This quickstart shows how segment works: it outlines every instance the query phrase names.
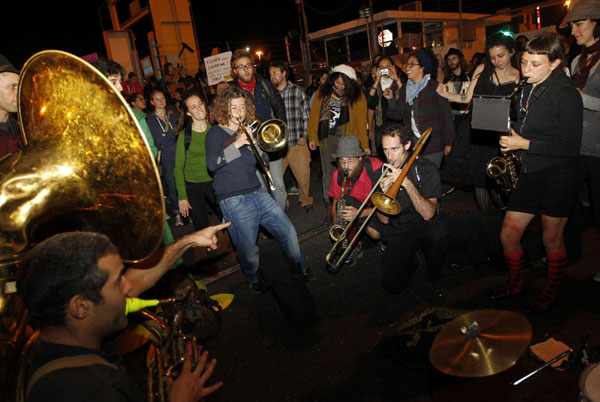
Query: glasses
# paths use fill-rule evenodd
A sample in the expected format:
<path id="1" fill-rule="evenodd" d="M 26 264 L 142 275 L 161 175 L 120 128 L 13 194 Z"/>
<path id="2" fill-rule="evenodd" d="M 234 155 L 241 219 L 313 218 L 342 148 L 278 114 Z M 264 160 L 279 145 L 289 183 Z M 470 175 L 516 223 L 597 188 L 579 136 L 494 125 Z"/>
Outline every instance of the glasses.
<path id="1" fill-rule="evenodd" d="M 237 70 L 249 70 L 253 68 L 253 65 L 249 63 L 244 65 L 240 65 L 234 68 Z"/>
<path id="2" fill-rule="evenodd" d="M 349 165 L 354 163 L 360 159 L 359 157 L 353 157 L 351 158 L 340 158 L 339 162 L 340 162 L 341 165 Z"/>
<path id="3" fill-rule="evenodd" d="M 422 66 L 418 63 L 405 63 L 404 66 L 407 67 L 418 66 Z"/>

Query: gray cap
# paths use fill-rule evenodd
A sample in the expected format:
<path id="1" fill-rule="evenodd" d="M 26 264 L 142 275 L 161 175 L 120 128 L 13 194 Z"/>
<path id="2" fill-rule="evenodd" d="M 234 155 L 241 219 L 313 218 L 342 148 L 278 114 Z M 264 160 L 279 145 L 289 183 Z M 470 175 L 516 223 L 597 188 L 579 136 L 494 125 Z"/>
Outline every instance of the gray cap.
<path id="1" fill-rule="evenodd" d="M 0 73 L 9 72 L 17 74 L 19 74 L 19 70 L 15 68 L 11 62 L 2 54 L 0 54 Z"/>
<path id="2" fill-rule="evenodd" d="M 568 26 L 568 23 L 576 21 L 589 19 L 591 20 L 600 19 L 600 1 L 596 0 L 577 0 L 572 4 L 568 13 L 560 25 L 560 28 L 564 28 Z"/>
<path id="3" fill-rule="evenodd" d="M 334 158 L 351 157 L 359 157 L 365 155 L 363 151 L 360 146 L 360 141 L 358 137 L 352 135 L 348 135 L 340 138 L 338 142 L 336 153 L 330 155 Z"/>

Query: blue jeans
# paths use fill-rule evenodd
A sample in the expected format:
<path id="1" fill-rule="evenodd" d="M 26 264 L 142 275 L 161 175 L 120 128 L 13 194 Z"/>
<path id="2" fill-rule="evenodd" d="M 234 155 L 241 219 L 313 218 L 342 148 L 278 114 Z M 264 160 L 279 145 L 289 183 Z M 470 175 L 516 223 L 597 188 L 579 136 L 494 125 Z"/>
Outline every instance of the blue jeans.
<path id="1" fill-rule="evenodd" d="M 250 284 L 259 280 L 257 273 L 259 266 L 259 250 L 257 244 L 258 228 L 260 224 L 278 240 L 286 254 L 300 265 L 303 273 L 306 269 L 306 261 L 300 250 L 296 230 L 285 213 L 268 193 L 261 189 L 251 193 L 233 197 L 220 201 L 220 207 L 226 221 L 232 222 L 228 229 L 236 249 L 245 280 Z"/>

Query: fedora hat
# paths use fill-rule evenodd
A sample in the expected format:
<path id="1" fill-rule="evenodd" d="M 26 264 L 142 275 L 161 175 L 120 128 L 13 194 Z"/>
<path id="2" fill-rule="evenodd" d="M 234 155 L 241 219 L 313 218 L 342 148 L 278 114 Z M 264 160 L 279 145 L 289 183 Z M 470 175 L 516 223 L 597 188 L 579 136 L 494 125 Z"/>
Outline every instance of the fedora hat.
<path id="1" fill-rule="evenodd" d="M 337 148 L 336 153 L 331 155 L 334 159 L 345 157 L 349 158 L 352 157 L 361 157 L 365 155 L 363 151 L 360 146 L 360 141 L 358 137 L 352 135 L 348 135 L 340 138 Z"/>

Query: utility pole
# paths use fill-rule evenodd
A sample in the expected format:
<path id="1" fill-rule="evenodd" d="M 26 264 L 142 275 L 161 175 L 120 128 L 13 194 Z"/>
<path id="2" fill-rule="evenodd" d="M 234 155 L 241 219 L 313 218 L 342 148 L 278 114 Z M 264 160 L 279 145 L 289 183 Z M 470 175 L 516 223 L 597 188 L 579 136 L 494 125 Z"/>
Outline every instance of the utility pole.
<path id="1" fill-rule="evenodd" d="M 305 12 L 304 7 L 304 0 L 294 0 L 298 6 L 298 10 L 300 19 L 300 25 L 302 33 L 301 36 L 301 45 L 303 61 L 304 71 L 304 81 L 307 85 L 310 81 L 311 66 L 310 47 L 308 37 L 308 26 Z"/>
<path id="2" fill-rule="evenodd" d="M 373 53 L 370 60 L 373 61 L 378 52 L 378 41 L 377 39 L 378 35 L 378 31 L 377 26 L 375 22 L 374 17 L 373 1 L 369 0 L 369 5 L 370 15 L 368 18 L 370 19 L 369 30 L 369 34 L 372 45 L 371 49 Z"/>
<path id="3" fill-rule="evenodd" d="M 463 50 L 463 19 L 462 4 L 462 0 L 459 0 L 459 11 L 460 15 L 459 24 L 459 48 L 462 53 Z"/>
<path id="4" fill-rule="evenodd" d="M 284 35 L 284 39 L 286 51 L 287 61 L 288 59 L 288 64 L 291 65 L 290 49 L 289 48 L 290 44 L 289 43 L 288 34 Z"/>
<path id="5" fill-rule="evenodd" d="M 359 9 L 359 18 L 365 18 L 366 26 L 366 31 L 368 42 L 369 57 L 372 62 L 375 53 L 374 49 L 376 45 L 373 41 L 371 29 L 370 19 L 372 15 L 372 8 L 364 6 L 363 2 L 363 7 Z"/>

